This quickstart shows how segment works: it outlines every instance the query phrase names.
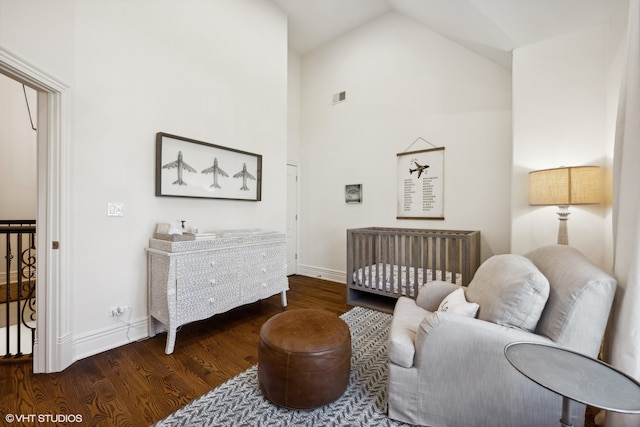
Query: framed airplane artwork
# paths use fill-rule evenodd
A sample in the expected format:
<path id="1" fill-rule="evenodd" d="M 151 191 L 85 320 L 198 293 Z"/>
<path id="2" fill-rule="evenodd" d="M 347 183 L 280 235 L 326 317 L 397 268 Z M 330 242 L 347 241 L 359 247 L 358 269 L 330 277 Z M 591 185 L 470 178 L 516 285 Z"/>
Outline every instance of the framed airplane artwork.
<path id="1" fill-rule="evenodd" d="M 262 159 L 261 155 L 160 132 L 156 136 L 156 196 L 207 198 L 257 201 L 261 201 Z"/>

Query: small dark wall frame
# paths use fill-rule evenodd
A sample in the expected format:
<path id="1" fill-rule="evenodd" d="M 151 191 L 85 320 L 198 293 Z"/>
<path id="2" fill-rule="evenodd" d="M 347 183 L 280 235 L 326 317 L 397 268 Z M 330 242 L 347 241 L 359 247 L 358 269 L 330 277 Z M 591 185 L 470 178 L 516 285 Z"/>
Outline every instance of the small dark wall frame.
<path id="1" fill-rule="evenodd" d="M 362 203 L 362 184 L 349 184 L 345 186 L 345 202 L 348 204 L 355 204 Z"/>
<path id="2" fill-rule="evenodd" d="M 165 133 L 159 132 L 156 136 L 156 196 L 203 198 L 255 201 L 261 201 L 262 167 L 262 155 L 256 154 Z"/>

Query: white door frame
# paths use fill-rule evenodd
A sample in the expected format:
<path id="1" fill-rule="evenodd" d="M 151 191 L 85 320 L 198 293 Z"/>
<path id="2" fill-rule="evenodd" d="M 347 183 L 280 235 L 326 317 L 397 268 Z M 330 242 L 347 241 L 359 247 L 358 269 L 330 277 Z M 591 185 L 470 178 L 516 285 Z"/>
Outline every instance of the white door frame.
<path id="1" fill-rule="evenodd" d="M 69 312 L 71 313 L 68 273 L 66 266 L 68 250 L 65 246 L 68 241 L 67 210 L 68 190 L 67 161 L 69 106 L 68 86 L 11 53 L 0 48 L 0 72 L 38 91 L 37 150 L 38 176 L 37 183 L 37 241 L 36 272 L 37 276 L 36 321 L 36 338 L 33 351 L 33 373 L 60 372 L 73 362 L 71 325 Z"/>
<path id="2" fill-rule="evenodd" d="M 287 239 L 291 237 L 288 235 L 289 229 L 289 224 L 292 214 L 294 217 L 294 224 L 295 230 L 292 229 L 295 249 L 295 254 L 294 265 L 287 268 L 287 274 L 297 274 L 298 270 L 298 260 L 297 255 L 299 251 L 299 185 L 297 180 L 299 175 L 299 167 L 297 163 L 290 161 L 287 164 L 287 176 L 289 172 L 289 167 L 294 167 L 296 170 L 296 184 L 293 195 L 295 198 L 294 212 L 291 212 L 290 200 L 289 199 L 292 195 L 290 194 L 291 190 L 289 186 L 288 176 L 287 179 Z M 287 241 L 287 248 L 289 251 L 289 242 Z M 287 257 L 289 258 L 289 253 Z"/>

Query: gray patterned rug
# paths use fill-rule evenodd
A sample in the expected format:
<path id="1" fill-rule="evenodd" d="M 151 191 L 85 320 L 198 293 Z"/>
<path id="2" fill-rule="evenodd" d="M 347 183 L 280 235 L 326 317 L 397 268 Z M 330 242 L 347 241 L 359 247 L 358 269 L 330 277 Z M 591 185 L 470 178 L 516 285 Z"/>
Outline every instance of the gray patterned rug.
<path id="1" fill-rule="evenodd" d="M 387 341 L 391 315 L 359 307 L 356 307 L 341 316 L 350 327 L 352 338 L 352 365 L 349 385 L 343 396 L 336 401 L 323 407 L 308 411 L 300 411 L 290 410 L 274 405 L 264 398 L 259 390 L 256 365 L 202 396 L 154 425 L 158 427 L 171 426 L 275 426 L 297 427 L 304 426 L 403 426 L 407 425 L 389 419 L 386 414 L 387 406 Z"/>

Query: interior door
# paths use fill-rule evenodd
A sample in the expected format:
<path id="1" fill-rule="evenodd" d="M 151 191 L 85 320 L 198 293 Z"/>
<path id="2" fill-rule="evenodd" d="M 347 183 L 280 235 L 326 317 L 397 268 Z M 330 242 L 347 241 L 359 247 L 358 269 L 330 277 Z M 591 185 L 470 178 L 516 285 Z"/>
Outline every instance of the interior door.
<path id="1" fill-rule="evenodd" d="M 287 275 L 297 274 L 297 272 L 298 222 L 298 184 L 297 175 L 298 169 L 296 165 L 287 164 L 287 227 L 286 231 L 287 247 Z"/>

